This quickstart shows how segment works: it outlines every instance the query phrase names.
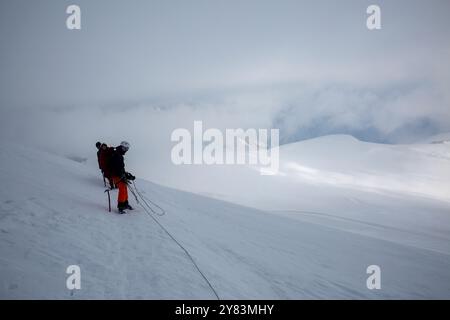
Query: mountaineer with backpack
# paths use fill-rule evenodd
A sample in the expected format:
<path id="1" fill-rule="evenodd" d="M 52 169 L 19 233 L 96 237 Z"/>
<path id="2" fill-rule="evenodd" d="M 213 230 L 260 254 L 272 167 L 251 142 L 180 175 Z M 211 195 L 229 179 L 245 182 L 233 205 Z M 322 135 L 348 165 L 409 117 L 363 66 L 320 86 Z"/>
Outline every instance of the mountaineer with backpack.
<path id="1" fill-rule="evenodd" d="M 103 172 L 100 159 L 101 147 L 102 143 L 98 141 L 95 145 L 98 151 L 97 152 L 97 157 L 99 168 L 102 172 L 103 174 Z"/>
<path id="2" fill-rule="evenodd" d="M 128 151 L 130 146 L 128 142 L 122 141 L 120 145 L 115 148 L 110 157 L 108 161 L 108 173 L 112 179 L 113 183 L 118 187 L 118 201 L 117 208 L 121 214 L 125 213 L 125 209 L 132 210 L 134 209 L 129 205 L 128 200 L 128 180 L 135 180 L 135 177 L 131 174 L 125 171 L 124 158 L 125 153 Z"/>
<path id="3" fill-rule="evenodd" d="M 104 143 L 102 143 L 98 154 L 98 158 L 99 166 L 103 174 L 103 175 L 108 181 L 111 189 L 115 189 L 115 185 L 113 181 L 111 173 L 110 164 L 111 158 L 114 152 L 114 148 L 113 147 L 109 147 Z"/>

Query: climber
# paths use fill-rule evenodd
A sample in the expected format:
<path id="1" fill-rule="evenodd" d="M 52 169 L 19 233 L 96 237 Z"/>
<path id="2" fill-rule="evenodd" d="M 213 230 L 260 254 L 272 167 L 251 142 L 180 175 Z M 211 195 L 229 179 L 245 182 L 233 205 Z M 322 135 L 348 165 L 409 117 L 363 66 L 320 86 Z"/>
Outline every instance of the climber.
<path id="1" fill-rule="evenodd" d="M 115 189 L 115 186 L 111 175 L 110 162 L 112 156 L 114 152 L 114 148 L 113 147 L 109 147 L 104 143 L 102 143 L 100 148 L 98 157 L 99 165 L 104 177 L 108 180 L 111 189 Z"/>
<path id="2" fill-rule="evenodd" d="M 110 172 L 109 173 L 114 183 L 119 189 L 118 196 L 118 201 L 117 208 L 121 214 L 125 213 L 125 209 L 132 210 L 134 209 L 129 205 L 128 200 L 128 192 L 127 188 L 128 180 L 135 180 L 135 177 L 131 174 L 125 171 L 124 158 L 125 153 L 128 151 L 130 146 L 128 142 L 122 141 L 120 145 L 116 147 L 110 158 L 109 165 Z"/>

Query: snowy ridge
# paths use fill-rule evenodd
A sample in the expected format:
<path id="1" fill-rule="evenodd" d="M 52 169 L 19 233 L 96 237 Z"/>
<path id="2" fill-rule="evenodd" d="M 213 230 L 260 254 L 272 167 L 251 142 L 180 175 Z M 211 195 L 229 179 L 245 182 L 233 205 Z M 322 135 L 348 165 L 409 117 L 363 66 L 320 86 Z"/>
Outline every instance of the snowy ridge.
<path id="1" fill-rule="evenodd" d="M 435 135 L 432 136 L 427 138 L 420 141 L 417 142 L 423 144 L 429 143 L 433 144 L 446 143 L 450 143 L 450 132 L 446 132 L 448 133 L 443 133 Z"/>
<path id="2" fill-rule="evenodd" d="M 286 212 L 276 214 L 164 187 L 139 179 L 136 184 L 143 193 L 164 208 L 166 215 L 155 217 L 189 252 L 221 299 L 370 298 L 450 298 L 450 266 L 448 220 L 441 220 L 441 232 L 430 233 L 438 227 L 433 223 L 421 230 L 412 226 L 403 226 L 403 232 L 411 236 L 405 241 L 403 236 L 395 239 L 396 232 L 385 238 L 388 231 L 385 223 L 344 216 L 347 209 L 338 202 L 326 204 L 333 217 L 303 212 L 294 214 Z M 0 298 L 46 298 L 69 299 L 87 298 L 216 299 L 215 295 L 184 252 L 142 209 L 138 208 L 135 213 L 120 215 L 107 212 L 106 196 L 98 171 L 85 164 L 21 146 L 2 144 L 9 151 L 0 153 L 0 178 L 5 182 L 0 187 L 0 272 Z M 383 290 L 371 291 L 366 288 L 366 267 L 376 263 L 382 267 Z M 82 274 L 82 290 L 68 291 L 65 286 L 67 265 L 79 264 Z M 441 219 L 449 219 L 446 203 L 433 201 L 422 205 L 427 209 L 432 208 Z M 429 215 L 429 211 L 414 212 L 417 217 Z M 360 194 L 347 195 L 361 201 Z M 324 188 L 324 195 L 334 190 Z"/>

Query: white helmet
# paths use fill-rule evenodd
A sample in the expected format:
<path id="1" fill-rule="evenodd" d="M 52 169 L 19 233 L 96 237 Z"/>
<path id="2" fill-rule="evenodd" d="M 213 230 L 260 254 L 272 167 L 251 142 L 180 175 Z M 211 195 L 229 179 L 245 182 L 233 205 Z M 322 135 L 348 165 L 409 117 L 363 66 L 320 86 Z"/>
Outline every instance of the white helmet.
<path id="1" fill-rule="evenodd" d="M 120 145 L 124 151 L 128 151 L 130 147 L 130 144 L 126 141 L 122 141 L 120 144 Z"/>

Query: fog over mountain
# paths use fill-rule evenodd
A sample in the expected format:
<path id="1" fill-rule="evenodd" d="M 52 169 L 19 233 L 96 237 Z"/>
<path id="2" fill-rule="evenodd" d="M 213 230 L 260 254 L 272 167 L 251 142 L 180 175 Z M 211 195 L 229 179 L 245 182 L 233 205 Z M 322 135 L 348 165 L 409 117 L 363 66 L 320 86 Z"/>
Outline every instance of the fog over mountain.
<path id="1" fill-rule="evenodd" d="M 377 1 L 382 11 L 382 30 L 369 31 L 366 26 L 366 8 L 372 2 L 351 0 L 334 3 L 327 1 L 132 1 L 77 1 L 82 13 L 82 30 L 68 30 L 65 26 L 67 1 L 32 1 L 3 1 L 0 5 L 1 70 L 0 79 L 0 104 L 2 135 L 18 135 L 13 130 L 22 124 L 11 120 L 18 117 L 26 122 L 23 139 L 51 136 L 54 129 L 48 123 L 57 122 L 61 128 L 72 127 L 71 122 L 83 123 L 83 132 L 101 135 L 106 122 L 115 128 L 124 123 L 130 125 L 145 118 L 150 124 L 139 134 L 152 140 L 154 121 L 162 128 L 192 125 L 191 119 L 200 116 L 211 126 L 275 127 L 280 129 L 281 143 L 337 133 L 351 134 L 363 140 L 389 143 L 412 142 L 430 135 L 450 131 L 449 91 L 450 47 L 448 39 L 450 4 L 446 1 Z M 81 137 L 72 138 L 70 132 L 64 134 L 67 144 L 88 143 Z M 103 135 L 112 142 L 125 134 Z"/>

